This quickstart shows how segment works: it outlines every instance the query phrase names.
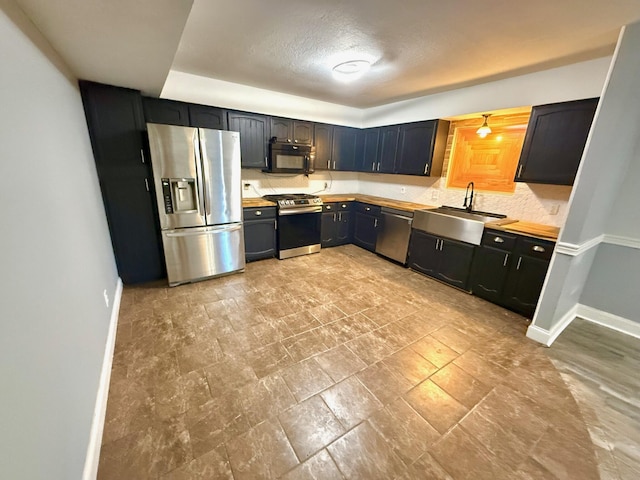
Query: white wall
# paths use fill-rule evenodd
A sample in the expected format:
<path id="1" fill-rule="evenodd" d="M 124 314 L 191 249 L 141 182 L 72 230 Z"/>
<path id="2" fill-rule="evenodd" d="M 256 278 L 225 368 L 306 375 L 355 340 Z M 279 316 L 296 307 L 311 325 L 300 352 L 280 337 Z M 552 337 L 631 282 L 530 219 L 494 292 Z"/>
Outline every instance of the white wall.
<path id="1" fill-rule="evenodd" d="M 82 476 L 111 312 L 102 299 L 105 288 L 113 303 L 117 275 L 79 92 L 63 71 L 18 28 L 17 23 L 46 51 L 47 45 L 15 6 L 7 0 L 0 0 L 0 103 L 2 110 L 0 117 L 0 223 L 2 227 L 0 238 L 0 326 L 0 477 L 8 479 L 78 479 Z"/>
<path id="2" fill-rule="evenodd" d="M 542 329 L 551 335 L 563 327 L 572 310 L 581 305 L 601 311 L 601 319 L 611 314 L 634 321 L 640 320 L 640 302 L 636 289 L 640 282 L 640 241 L 637 236 L 638 211 L 636 186 L 640 181 L 640 169 L 637 165 L 640 133 L 640 98 L 637 93 L 640 89 L 640 22 L 626 27 L 621 34 L 583 156 L 571 197 L 566 224 L 562 231 L 532 325 L 528 334 L 535 335 L 536 329 Z M 632 236 L 630 243 L 635 243 L 635 248 L 614 244 L 606 237 L 611 234 Z"/>

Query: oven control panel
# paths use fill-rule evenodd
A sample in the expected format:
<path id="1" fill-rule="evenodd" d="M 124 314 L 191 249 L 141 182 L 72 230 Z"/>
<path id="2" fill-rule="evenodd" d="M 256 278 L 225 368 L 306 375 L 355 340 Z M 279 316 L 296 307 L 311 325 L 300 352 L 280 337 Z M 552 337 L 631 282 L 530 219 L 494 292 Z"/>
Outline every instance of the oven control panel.
<path id="1" fill-rule="evenodd" d="M 322 204 L 322 198 L 312 198 L 310 199 L 288 199 L 278 200 L 278 204 L 282 206 L 302 206 L 307 205 Z"/>

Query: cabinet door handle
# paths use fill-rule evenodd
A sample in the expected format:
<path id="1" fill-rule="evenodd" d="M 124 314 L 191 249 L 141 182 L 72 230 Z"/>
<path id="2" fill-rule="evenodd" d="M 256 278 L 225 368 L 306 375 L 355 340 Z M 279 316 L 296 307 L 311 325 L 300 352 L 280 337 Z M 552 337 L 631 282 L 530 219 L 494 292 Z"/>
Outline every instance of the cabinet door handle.
<path id="1" fill-rule="evenodd" d="M 336 162 L 334 159 L 333 164 L 333 168 L 335 171 L 336 167 Z"/>
<path id="2" fill-rule="evenodd" d="M 341 216 L 341 212 L 340 211 L 338 215 L 338 219 L 341 223 L 342 219 Z"/>
<path id="3" fill-rule="evenodd" d="M 333 220 L 335 224 L 336 221 L 336 214 L 334 213 L 333 216 Z"/>
<path id="4" fill-rule="evenodd" d="M 536 252 L 545 252 L 545 248 L 541 246 L 536 245 L 532 247 L 532 250 Z"/>
<path id="5" fill-rule="evenodd" d="M 509 256 L 508 252 L 507 254 L 506 252 L 503 264 L 503 267 L 506 267 L 508 260 Z"/>
<path id="6" fill-rule="evenodd" d="M 326 205 L 326 210 L 331 210 L 332 206 L 331 208 L 331 205 Z"/>
<path id="7" fill-rule="evenodd" d="M 517 265 L 516 270 L 519 270 L 521 263 L 522 257 L 519 257 L 519 259 Z"/>
<path id="8" fill-rule="evenodd" d="M 292 140 L 289 138 L 287 140 L 288 143 L 291 143 Z"/>
<path id="9" fill-rule="evenodd" d="M 381 170 L 380 169 L 380 162 L 378 162 L 377 165 L 377 171 Z"/>
<path id="10" fill-rule="evenodd" d="M 501 237 L 497 236 L 494 238 L 494 242 L 497 243 L 504 243 L 504 239 Z"/>
<path id="11" fill-rule="evenodd" d="M 444 243 L 442 239 L 440 241 L 440 251 L 444 250 L 443 249 L 443 243 Z"/>
<path id="12" fill-rule="evenodd" d="M 343 208 L 347 208 L 347 205 L 346 204 L 342 204 L 341 207 Z"/>
<path id="13" fill-rule="evenodd" d="M 378 219 L 376 217 L 374 220 L 374 228 L 377 228 L 378 223 Z"/>
<path id="14" fill-rule="evenodd" d="M 331 169 L 331 160 L 328 160 L 327 163 L 327 169 Z"/>
<path id="15" fill-rule="evenodd" d="M 369 211 L 372 209 L 369 207 L 365 207 L 365 211 Z"/>
<path id="16" fill-rule="evenodd" d="M 523 169 L 523 164 L 520 164 L 520 165 L 518 169 L 517 178 L 520 178 L 521 177 L 522 167 Z"/>
<path id="17" fill-rule="evenodd" d="M 374 171 L 375 173 L 376 167 L 376 162 L 373 162 L 372 165 L 372 171 Z"/>
<path id="18" fill-rule="evenodd" d="M 146 163 L 144 153 L 144 151 L 141 147 L 140 152 L 141 157 L 141 161 L 144 165 Z"/>
<path id="19" fill-rule="evenodd" d="M 424 174 L 426 175 L 428 172 L 429 166 L 428 162 L 426 165 L 425 163 Z"/>
<path id="20" fill-rule="evenodd" d="M 268 160 L 266 155 L 265 158 L 265 167 L 268 167 Z"/>
<path id="21" fill-rule="evenodd" d="M 144 180 L 146 191 L 149 192 L 150 190 L 149 191 L 149 186 L 147 178 L 144 179 Z"/>
<path id="22" fill-rule="evenodd" d="M 274 230 L 277 230 L 277 220 L 274 220 Z"/>
<path id="23" fill-rule="evenodd" d="M 256 217 L 257 216 L 261 216 L 262 214 L 263 213 L 259 210 L 255 212 Z"/>

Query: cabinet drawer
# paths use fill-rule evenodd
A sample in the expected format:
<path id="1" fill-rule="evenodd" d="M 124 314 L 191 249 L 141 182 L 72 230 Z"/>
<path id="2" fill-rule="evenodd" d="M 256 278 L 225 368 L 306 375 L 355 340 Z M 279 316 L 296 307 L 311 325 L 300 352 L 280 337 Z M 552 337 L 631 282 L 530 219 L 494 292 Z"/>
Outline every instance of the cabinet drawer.
<path id="1" fill-rule="evenodd" d="M 356 202 L 355 207 L 356 212 L 358 212 L 370 215 L 379 215 L 381 210 L 381 207 L 369 204 L 364 203 Z"/>
<path id="2" fill-rule="evenodd" d="M 342 211 L 347 211 L 351 209 L 351 202 L 330 202 L 328 203 L 324 203 L 323 207 L 323 211 L 325 212 Z"/>
<path id="3" fill-rule="evenodd" d="M 276 207 L 252 207 L 248 208 L 243 208 L 243 216 L 244 220 L 260 219 L 265 218 L 276 218 Z"/>
<path id="4" fill-rule="evenodd" d="M 333 212 L 338 210 L 338 204 L 336 203 L 324 203 L 323 206 L 323 212 Z"/>
<path id="5" fill-rule="evenodd" d="M 551 258 L 555 244 L 555 243 L 538 239 L 521 237 L 519 243 L 518 250 L 520 254 L 536 258 L 547 260 Z"/>
<path id="6" fill-rule="evenodd" d="M 514 249 L 517 237 L 514 235 L 508 234 L 504 232 L 492 230 L 485 230 L 482 237 L 481 245 L 489 246 L 505 250 L 511 251 Z"/>

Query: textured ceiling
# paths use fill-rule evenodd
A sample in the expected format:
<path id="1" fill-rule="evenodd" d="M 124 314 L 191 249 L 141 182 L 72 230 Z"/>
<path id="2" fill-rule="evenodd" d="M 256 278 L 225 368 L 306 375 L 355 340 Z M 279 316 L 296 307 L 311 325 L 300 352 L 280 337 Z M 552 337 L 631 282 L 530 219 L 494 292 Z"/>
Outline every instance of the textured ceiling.
<path id="1" fill-rule="evenodd" d="M 404 0 L 396 3 L 388 0 L 239 0 L 231 2 L 207 0 L 16 0 L 78 76 L 158 93 L 170 69 L 266 89 L 362 108 L 545 69 L 611 54 L 621 26 L 640 20 L 640 0 L 539 0 L 535 2 L 518 2 L 511 0 Z M 375 62 L 364 78 L 350 84 L 337 83 L 331 76 L 331 67 L 341 61 L 365 57 Z"/>

